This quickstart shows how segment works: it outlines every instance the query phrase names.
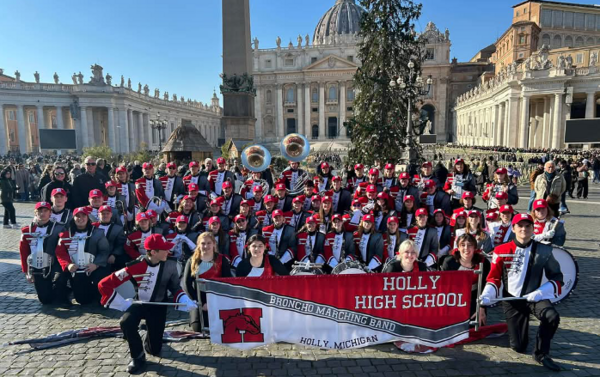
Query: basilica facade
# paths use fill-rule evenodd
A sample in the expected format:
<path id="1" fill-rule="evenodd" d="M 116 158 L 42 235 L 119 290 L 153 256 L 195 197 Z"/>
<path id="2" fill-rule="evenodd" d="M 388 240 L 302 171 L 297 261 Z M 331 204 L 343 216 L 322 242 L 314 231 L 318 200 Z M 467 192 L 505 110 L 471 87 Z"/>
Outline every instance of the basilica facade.
<path id="1" fill-rule="evenodd" d="M 206 104 L 155 89 L 151 92 L 148 85 L 133 84 L 122 76 L 119 82 L 113 82 L 112 76 L 103 74 L 102 67 L 94 64 L 91 77 L 87 80 L 81 72 L 70 77 L 71 83 L 62 83 L 56 73 L 51 82 L 44 82 L 37 72 L 32 75 L 33 81 L 24 81 L 18 71 L 11 75 L 0 69 L 0 147 L 0 156 L 12 151 L 27 153 L 40 152 L 39 129 L 71 129 L 76 131 L 77 151 L 89 146 L 106 145 L 115 153 L 126 154 L 144 148 L 158 151 L 161 137 L 163 145 L 173 130 L 183 123 L 194 124 L 211 145 L 217 147 L 221 124 L 222 110 L 216 95 Z M 161 131 L 151 126 L 160 121 L 167 127 Z"/>
<path id="2" fill-rule="evenodd" d="M 300 35 L 286 44 L 279 36 L 275 40 L 275 46 L 271 48 L 260 48 L 260 41 L 254 38 L 254 69 L 253 73 L 256 90 L 255 109 L 256 122 L 255 139 L 264 143 L 279 142 L 286 134 L 297 132 L 306 135 L 310 140 L 321 141 L 333 140 L 344 143 L 350 140 L 348 132 L 343 123 L 353 117 L 355 93 L 353 77 L 361 63 L 358 58 L 359 32 L 359 19 L 365 11 L 353 0 L 335 0 L 335 4 L 322 16 L 312 35 Z M 420 36 L 425 42 L 423 77 L 432 76 L 432 88 L 422 101 L 421 109 L 432 122 L 432 133 L 437 134 L 437 140 L 442 143 L 451 139 L 450 112 L 449 104 L 452 97 L 450 50 L 451 43 L 448 31 L 440 32 L 431 21 Z"/>

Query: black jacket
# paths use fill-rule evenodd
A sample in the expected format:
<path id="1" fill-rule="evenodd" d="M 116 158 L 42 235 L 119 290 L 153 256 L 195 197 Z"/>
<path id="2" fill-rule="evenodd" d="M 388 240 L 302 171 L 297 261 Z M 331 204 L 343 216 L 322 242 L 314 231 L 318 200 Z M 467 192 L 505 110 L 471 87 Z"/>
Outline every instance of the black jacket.
<path id="1" fill-rule="evenodd" d="M 67 198 L 66 207 L 70 209 L 75 209 L 72 196 L 73 194 L 73 189 L 71 185 L 66 181 L 60 181 L 56 180 L 49 183 L 42 187 L 40 196 L 42 201 L 43 200 L 47 202 L 51 202 L 51 195 L 52 191 L 56 188 L 63 188 L 67 194 Z"/>
<path id="2" fill-rule="evenodd" d="M 14 201 L 14 196 L 16 189 L 16 183 L 12 179 L 2 178 L 0 180 L 0 198 L 2 203 L 10 203 Z"/>
<path id="3" fill-rule="evenodd" d="M 76 178 L 73 184 L 73 188 L 72 189 L 73 193 L 72 198 L 73 199 L 72 204 L 75 208 L 85 206 L 89 204 L 88 198 L 90 190 L 98 189 L 105 193 L 105 185 L 104 175 L 96 174 L 93 176 L 87 173 L 83 173 Z M 71 198 L 68 199 L 71 201 Z"/>

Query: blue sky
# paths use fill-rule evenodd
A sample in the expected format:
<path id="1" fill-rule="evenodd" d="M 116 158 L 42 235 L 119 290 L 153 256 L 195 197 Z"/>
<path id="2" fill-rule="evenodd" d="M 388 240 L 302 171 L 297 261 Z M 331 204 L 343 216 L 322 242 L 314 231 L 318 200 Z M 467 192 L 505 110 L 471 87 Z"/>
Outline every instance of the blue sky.
<path id="1" fill-rule="evenodd" d="M 140 82 L 161 90 L 205 102 L 209 101 L 214 87 L 218 90 L 222 48 L 221 0 L 112 0 L 94 1 L 70 0 L 1 0 L 0 45 L 0 66 L 10 76 L 17 68 L 25 81 L 33 81 L 33 72 L 40 71 L 42 81 L 50 82 L 56 70 L 62 82 L 70 83 L 73 72 L 82 72 L 89 81 L 90 65 L 97 63 L 113 76 L 113 84 L 119 84 L 120 76 L 131 77 L 134 87 Z M 423 30 L 430 19 L 442 30 L 449 28 L 452 42 L 451 57 L 457 57 L 461 61 L 469 60 L 478 50 L 494 42 L 509 26 L 512 15 L 511 7 L 517 0 L 428 0 L 423 2 L 423 14 L 416 30 Z M 311 36 L 320 17 L 334 4 L 336 0 L 250 0 L 252 37 L 258 37 L 261 48 L 275 47 L 275 39 L 279 35 L 285 45 L 299 34 Z M 593 4 L 594 0 L 580 0 L 579 3 Z"/>

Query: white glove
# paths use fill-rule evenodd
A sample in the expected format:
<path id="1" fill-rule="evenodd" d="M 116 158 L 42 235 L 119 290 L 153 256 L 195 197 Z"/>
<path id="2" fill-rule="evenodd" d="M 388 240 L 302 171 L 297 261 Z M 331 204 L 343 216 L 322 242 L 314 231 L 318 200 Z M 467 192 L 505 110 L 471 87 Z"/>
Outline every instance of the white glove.
<path id="1" fill-rule="evenodd" d="M 555 235 L 555 231 L 556 230 L 552 229 L 546 232 L 544 232 L 545 236 L 544 238 L 549 239 L 553 238 Z"/>
<path id="2" fill-rule="evenodd" d="M 534 238 L 534 241 L 539 242 L 543 241 L 545 238 L 545 234 L 543 233 L 536 235 L 532 238 Z"/>
<path id="3" fill-rule="evenodd" d="M 532 292 L 523 296 L 529 302 L 538 302 L 542 300 L 543 298 L 543 292 L 540 290 L 536 290 Z"/>
<path id="4" fill-rule="evenodd" d="M 177 310 L 186 312 L 190 312 L 198 309 L 198 307 L 197 303 L 193 301 L 186 295 L 183 295 L 179 302 L 180 303 L 185 305 L 181 305 L 177 306 Z"/>
<path id="5" fill-rule="evenodd" d="M 491 298 L 487 296 L 483 296 L 483 294 L 480 298 L 480 304 L 483 306 L 490 306 L 492 303 Z"/>

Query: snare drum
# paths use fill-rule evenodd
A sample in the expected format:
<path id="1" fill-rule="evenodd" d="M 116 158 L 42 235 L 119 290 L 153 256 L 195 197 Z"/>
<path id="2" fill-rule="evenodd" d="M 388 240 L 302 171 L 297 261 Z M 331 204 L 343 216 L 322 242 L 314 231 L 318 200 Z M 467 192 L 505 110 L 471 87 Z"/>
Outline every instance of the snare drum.
<path id="1" fill-rule="evenodd" d="M 290 273 L 290 275 L 300 276 L 307 275 L 322 275 L 325 273 L 324 272 L 321 268 L 317 267 L 309 267 L 299 264 L 295 266 L 294 266 Z"/>
<path id="2" fill-rule="evenodd" d="M 558 303 L 568 297 L 575 288 L 577 284 L 579 270 L 578 265 L 574 257 L 565 249 L 561 247 L 553 245 L 553 255 L 559 264 L 563 275 L 563 280 L 564 284 L 561 290 L 561 293 L 559 297 L 555 299 L 549 300 L 554 303 Z M 542 280 L 542 285 L 548 281 L 544 273 Z"/>
<path id="3" fill-rule="evenodd" d="M 337 274 L 341 275 L 348 274 L 362 274 L 371 273 L 368 267 L 357 261 L 347 261 L 337 265 L 332 271 L 332 274 Z"/>

